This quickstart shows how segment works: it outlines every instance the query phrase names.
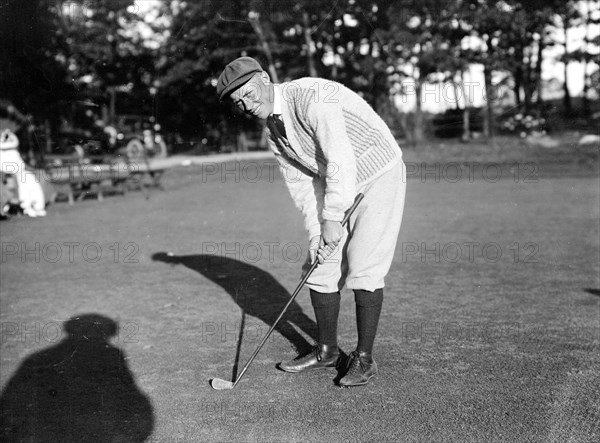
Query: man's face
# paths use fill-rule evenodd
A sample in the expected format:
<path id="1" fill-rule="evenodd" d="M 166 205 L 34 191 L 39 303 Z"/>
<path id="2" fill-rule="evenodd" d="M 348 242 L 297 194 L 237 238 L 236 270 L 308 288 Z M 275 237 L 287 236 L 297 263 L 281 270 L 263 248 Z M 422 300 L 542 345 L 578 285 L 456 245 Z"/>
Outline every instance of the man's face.
<path id="1" fill-rule="evenodd" d="M 267 119 L 269 115 L 273 112 L 273 94 L 272 85 L 269 80 L 268 74 L 263 73 L 257 73 L 246 83 L 232 93 L 229 97 L 238 108 L 245 113 L 261 119 Z"/>

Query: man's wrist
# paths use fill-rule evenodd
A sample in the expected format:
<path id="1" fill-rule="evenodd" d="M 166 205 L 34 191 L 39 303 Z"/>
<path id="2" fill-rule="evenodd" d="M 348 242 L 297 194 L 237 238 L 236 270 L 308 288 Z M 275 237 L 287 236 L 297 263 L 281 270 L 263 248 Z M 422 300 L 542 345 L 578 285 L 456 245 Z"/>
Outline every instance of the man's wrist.
<path id="1" fill-rule="evenodd" d="M 325 210 L 325 208 L 322 212 L 322 217 L 323 221 L 341 222 L 342 221 L 344 216 L 344 212 L 342 210 L 341 212 L 335 211 Z"/>

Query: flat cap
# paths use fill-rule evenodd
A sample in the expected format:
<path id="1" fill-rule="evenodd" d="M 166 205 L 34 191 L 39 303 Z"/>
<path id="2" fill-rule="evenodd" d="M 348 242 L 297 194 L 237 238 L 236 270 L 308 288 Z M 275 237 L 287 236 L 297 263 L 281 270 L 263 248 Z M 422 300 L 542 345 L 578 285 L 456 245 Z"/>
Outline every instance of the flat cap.
<path id="1" fill-rule="evenodd" d="M 240 57 L 229 63 L 225 68 L 219 77 L 217 83 L 217 93 L 221 101 L 228 95 L 245 83 L 248 82 L 255 73 L 264 71 L 261 66 L 255 59 L 249 57 Z"/>

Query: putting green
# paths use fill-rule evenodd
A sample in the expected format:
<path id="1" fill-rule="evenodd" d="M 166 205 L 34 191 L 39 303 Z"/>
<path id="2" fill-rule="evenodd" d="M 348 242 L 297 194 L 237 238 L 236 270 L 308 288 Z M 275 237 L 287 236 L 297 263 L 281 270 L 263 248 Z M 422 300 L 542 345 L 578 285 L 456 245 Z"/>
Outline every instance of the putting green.
<path id="1" fill-rule="evenodd" d="M 275 168 L 258 162 L 176 168 L 164 174 L 164 191 L 153 191 L 148 201 L 139 193 L 49 207 L 45 219 L 12 219 L 1 223 L 2 254 L 0 289 L 2 407 L 24 420 L 10 423 L 26 435 L 51 436 L 63 432 L 129 440 L 151 433 L 150 441 L 566 441 L 597 441 L 600 434 L 600 352 L 600 314 L 598 177 L 559 170 L 531 181 L 505 176 L 496 181 L 483 177 L 453 181 L 416 176 L 409 179 L 403 228 L 387 284 L 375 355 L 381 372 L 365 387 L 344 390 L 334 386 L 335 371 L 293 374 L 277 371 L 275 364 L 294 355 L 294 346 L 307 346 L 316 332 L 307 290 L 301 294 L 236 388 L 228 392 L 212 390 L 207 381 L 215 376 L 231 381 L 256 347 L 299 280 L 307 244 L 301 221 Z M 83 313 L 101 314 L 120 326 L 110 339 L 107 359 L 102 347 L 85 346 L 77 359 L 56 360 L 68 344 L 64 321 Z M 349 353 L 356 342 L 352 293 L 344 290 L 340 318 L 340 347 Z M 103 404 L 117 405 L 129 398 L 133 415 L 111 415 Z M 32 364 L 53 368 L 27 379 Z M 26 408 L 14 398 L 32 399 L 33 408 Z M 108 376 L 112 362 L 116 361 L 121 372 Z M 128 389 L 109 389 L 117 381 Z"/>

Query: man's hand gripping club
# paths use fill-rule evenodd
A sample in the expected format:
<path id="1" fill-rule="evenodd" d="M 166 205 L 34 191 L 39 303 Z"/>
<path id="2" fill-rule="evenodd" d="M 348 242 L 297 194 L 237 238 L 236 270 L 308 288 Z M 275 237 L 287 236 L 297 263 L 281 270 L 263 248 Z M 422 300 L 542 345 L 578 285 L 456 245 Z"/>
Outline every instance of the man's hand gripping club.
<path id="1" fill-rule="evenodd" d="M 344 229 L 341 222 L 338 222 L 325 220 L 322 224 L 322 234 L 319 236 L 315 236 L 311 238 L 309 247 L 311 263 L 314 263 L 316 257 L 321 265 L 326 259 L 334 252 L 342 239 Z"/>

